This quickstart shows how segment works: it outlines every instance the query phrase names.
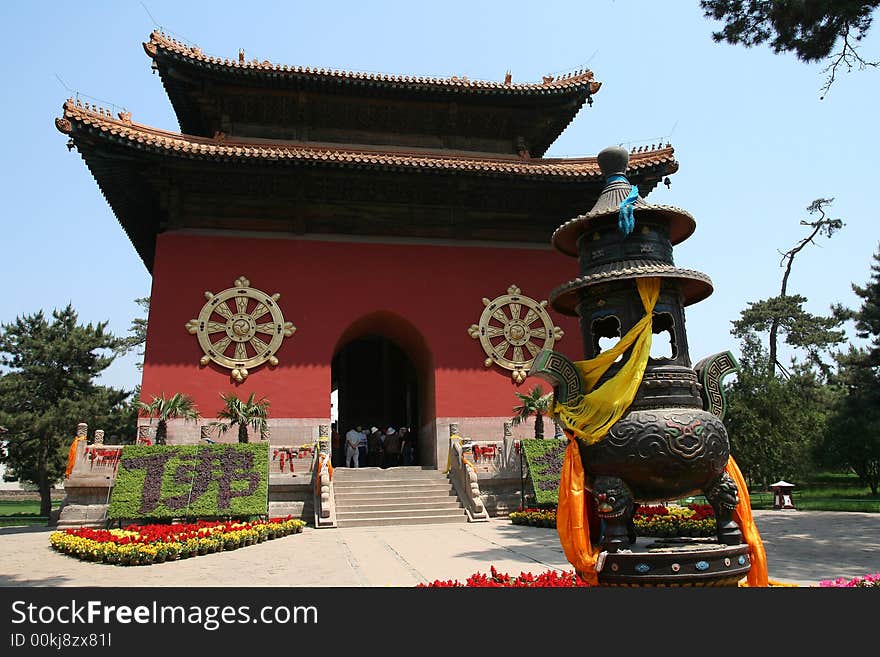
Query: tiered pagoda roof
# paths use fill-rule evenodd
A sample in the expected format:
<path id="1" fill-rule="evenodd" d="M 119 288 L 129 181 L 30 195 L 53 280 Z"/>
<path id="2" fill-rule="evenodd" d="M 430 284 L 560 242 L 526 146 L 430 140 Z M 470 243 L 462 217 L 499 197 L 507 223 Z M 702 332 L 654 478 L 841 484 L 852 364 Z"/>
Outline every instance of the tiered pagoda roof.
<path id="1" fill-rule="evenodd" d="M 170 38 L 154 31 L 144 46 L 162 80 L 177 115 L 182 132 L 209 138 L 217 133 L 247 137 L 426 147 L 515 154 L 525 152 L 540 158 L 584 105 L 602 87 L 589 69 L 558 76 L 545 76 L 541 83 L 514 83 L 509 75 L 501 82 L 477 80 L 455 76 L 446 78 L 392 75 L 284 65 L 263 61 L 245 61 L 244 54 L 233 60 L 208 56 L 199 49 Z"/>
<path id="2" fill-rule="evenodd" d="M 444 122 L 430 140 L 419 132 L 390 132 L 385 144 L 382 132 L 356 133 L 347 128 L 335 133 L 309 110 L 290 123 L 288 114 L 266 114 L 271 103 L 297 97 L 297 108 L 336 95 L 349 109 L 370 107 L 376 93 L 383 95 L 381 105 L 408 117 L 423 117 L 425 106 L 457 108 L 457 118 L 484 110 L 501 124 L 521 108 L 535 108 L 559 118 L 561 106 L 542 105 L 549 96 L 577 105 L 599 88 L 591 73 L 531 85 L 370 75 L 218 60 L 153 32 L 146 47 L 156 63 L 185 132 L 177 133 L 135 123 L 128 111 L 114 115 L 104 109 L 68 99 L 55 125 L 81 154 L 147 268 L 151 270 L 157 233 L 172 229 L 257 231 L 319 236 L 335 235 L 470 240 L 546 245 L 559 220 L 579 214 L 597 199 L 605 181 L 595 158 L 543 158 L 502 145 L 503 139 L 475 137 L 462 121 Z M 626 173 L 646 194 L 679 167 L 669 144 L 634 150 Z M 260 124 L 246 124 L 229 115 L 229 132 L 212 129 L 210 106 L 233 106 L 245 88 L 251 94 L 250 115 L 264 117 Z M 551 142 L 557 133 L 539 120 L 535 129 Z M 248 125 L 261 127 L 266 136 L 254 136 Z M 506 110 L 501 101 L 515 97 Z M 187 95 L 197 86 L 200 94 Z"/>

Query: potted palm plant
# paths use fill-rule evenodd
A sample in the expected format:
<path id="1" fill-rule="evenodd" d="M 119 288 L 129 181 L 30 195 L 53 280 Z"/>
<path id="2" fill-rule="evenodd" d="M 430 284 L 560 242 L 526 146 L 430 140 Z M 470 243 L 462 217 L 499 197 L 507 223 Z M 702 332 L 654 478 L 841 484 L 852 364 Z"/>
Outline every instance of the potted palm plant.
<path id="1" fill-rule="evenodd" d="M 155 439 L 157 445 L 165 445 L 167 440 L 167 422 L 172 419 L 182 418 L 185 422 L 196 421 L 201 417 L 195 406 L 193 399 L 187 395 L 180 393 L 176 393 L 167 399 L 163 393 L 158 396 L 153 396 L 149 403 L 138 400 L 136 404 L 139 414 L 143 416 L 149 416 L 151 425 L 154 418 L 158 420 Z"/>
<path id="2" fill-rule="evenodd" d="M 255 393 L 251 394 L 247 400 L 243 400 L 233 394 L 220 394 L 225 406 L 218 412 L 217 416 L 220 421 L 212 422 L 211 426 L 217 428 L 222 435 L 233 426 L 238 426 L 238 442 L 243 443 L 249 443 L 248 426 L 259 432 L 260 440 L 267 440 L 269 436 L 268 416 L 269 410 L 269 401 L 265 398 L 256 401 Z"/>
<path id="3" fill-rule="evenodd" d="M 539 386 L 535 386 L 528 394 L 515 393 L 521 403 L 517 406 L 513 408 L 515 415 L 511 418 L 511 422 L 514 427 L 526 422 L 533 414 L 535 417 L 535 439 L 544 439 L 544 425 L 543 420 L 544 416 L 549 414 L 552 401 L 553 392 L 542 394 L 542 390 Z"/>

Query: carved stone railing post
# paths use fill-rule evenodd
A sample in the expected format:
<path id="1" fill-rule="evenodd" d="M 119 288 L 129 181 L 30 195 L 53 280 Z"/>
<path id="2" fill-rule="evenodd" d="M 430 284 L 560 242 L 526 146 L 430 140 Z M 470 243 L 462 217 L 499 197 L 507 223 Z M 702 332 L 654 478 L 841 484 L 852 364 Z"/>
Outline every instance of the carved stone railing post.
<path id="1" fill-rule="evenodd" d="M 141 425 L 137 427 L 137 444 L 152 444 L 151 435 L 151 427 L 148 425 Z"/>
<path id="2" fill-rule="evenodd" d="M 95 445 L 103 445 L 104 441 L 104 436 L 105 432 L 100 429 L 95 431 L 93 443 Z"/>
<path id="3" fill-rule="evenodd" d="M 514 442 L 512 434 L 512 422 L 506 420 L 503 424 L 502 462 L 502 467 L 506 469 L 512 466 L 514 458 Z"/>
<path id="4" fill-rule="evenodd" d="M 64 479 L 68 479 L 78 464 L 86 462 L 86 454 L 88 427 L 87 423 L 77 423 L 75 439 L 72 445 L 73 457 L 68 451 L 68 460 Z"/>
<path id="5" fill-rule="evenodd" d="M 315 519 L 315 528 L 336 526 L 334 491 L 333 492 L 329 430 L 329 425 L 319 425 L 317 447 L 315 451 L 315 460 L 313 468 L 313 475 Z"/>
<path id="6" fill-rule="evenodd" d="M 487 521 L 489 517 L 484 505 L 479 487 L 477 471 L 474 465 L 471 441 L 462 438 L 459 433 L 460 429 L 457 423 L 449 424 L 450 437 L 449 458 L 450 465 L 448 475 L 459 498 L 464 503 L 469 522 Z"/>

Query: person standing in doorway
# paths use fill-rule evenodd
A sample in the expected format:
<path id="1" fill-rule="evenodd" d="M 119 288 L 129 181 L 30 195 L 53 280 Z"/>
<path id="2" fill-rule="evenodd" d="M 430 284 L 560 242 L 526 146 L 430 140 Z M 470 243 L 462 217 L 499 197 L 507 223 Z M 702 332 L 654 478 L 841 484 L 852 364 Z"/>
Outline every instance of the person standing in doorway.
<path id="1" fill-rule="evenodd" d="M 385 467 L 394 467 L 399 465 L 401 446 L 400 434 L 392 427 L 388 427 L 385 437 L 384 446 L 384 459 Z"/>
<path id="2" fill-rule="evenodd" d="M 368 446 L 367 444 L 369 431 L 359 426 L 358 429 L 360 436 L 358 447 L 359 457 L 359 463 L 364 464 L 358 467 L 366 467 L 368 463 Z"/>
<path id="3" fill-rule="evenodd" d="M 368 450 L 367 455 L 367 465 L 370 467 L 380 467 L 382 464 L 382 432 L 375 426 L 370 429 L 367 441 Z"/>
<path id="4" fill-rule="evenodd" d="M 412 435 L 410 433 L 408 427 L 402 427 L 399 431 L 401 442 L 401 464 L 404 466 L 410 466 L 414 464 L 413 453 Z"/>
<path id="5" fill-rule="evenodd" d="M 359 468 L 359 446 L 362 435 L 360 426 L 349 430 L 346 435 L 345 448 L 346 450 L 345 465 L 347 467 Z"/>
<path id="6" fill-rule="evenodd" d="M 338 467 L 342 464 L 344 457 L 342 440 L 338 428 L 337 422 L 333 422 L 331 425 L 331 463 L 334 467 Z"/>

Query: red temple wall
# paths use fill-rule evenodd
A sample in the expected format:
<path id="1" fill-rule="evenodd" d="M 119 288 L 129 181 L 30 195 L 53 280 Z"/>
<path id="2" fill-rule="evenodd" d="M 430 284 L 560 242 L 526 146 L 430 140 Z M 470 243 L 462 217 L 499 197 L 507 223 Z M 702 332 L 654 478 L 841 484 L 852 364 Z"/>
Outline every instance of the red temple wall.
<path id="1" fill-rule="evenodd" d="M 142 397 L 183 392 L 193 397 L 203 417 L 214 417 L 222 405 L 220 393 L 234 392 L 241 398 L 253 393 L 270 399 L 272 418 L 329 418 L 331 361 L 336 351 L 352 339 L 374 331 L 393 339 L 409 355 L 428 390 L 422 408 L 426 417 L 510 417 L 515 391 L 528 391 L 537 381 L 527 379 L 523 386 L 514 385 L 507 370 L 483 367 L 485 355 L 478 341 L 468 336 L 467 328 L 478 321 L 484 307 L 480 299 L 505 294 L 510 284 L 518 284 L 523 294 L 537 300 L 546 299 L 553 288 L 577 275 L 577 261 L 551 250 L 512 248 L 301 240 L 284 238 L 234 237 L 174 232 L 158 235 L 142 385 Z M 198 364 L 202 354 L 197 338 L 185 330 L 186 321 L 196 318 L 205 301 L 204 291 L 218 292 L 231 286 L 243 274 L 257 290 L 281 295 L 278 303 L 286 320 L 298 327 L 277 352 L 279 366 L 260 365 L 241 385 L 231 381 L 228 369 Z M 583 358 L 577 320 L 551 312 L 552 319 L 566 334 L 554 347 L 575 360 Z"/>

